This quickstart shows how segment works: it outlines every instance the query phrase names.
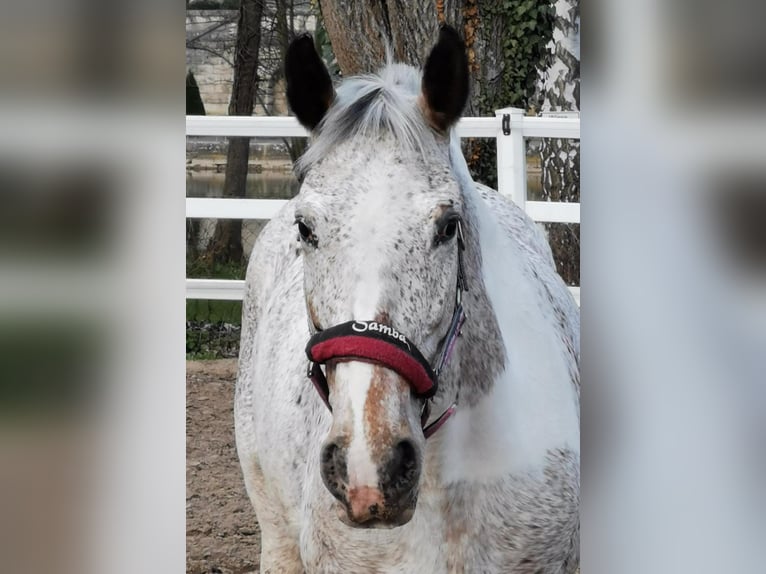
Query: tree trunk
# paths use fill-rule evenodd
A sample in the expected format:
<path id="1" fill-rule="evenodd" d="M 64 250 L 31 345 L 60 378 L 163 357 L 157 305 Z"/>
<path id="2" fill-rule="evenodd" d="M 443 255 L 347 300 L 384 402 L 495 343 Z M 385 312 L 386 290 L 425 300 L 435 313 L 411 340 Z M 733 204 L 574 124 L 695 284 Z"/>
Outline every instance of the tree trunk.
<path id="1" fill-rule="evenodd" d="M 548 64 L 539 81 L 543 112 L 560 112 L 579 111 L 580 93 L 580 29 L 579 0 L 560 0 L 556 5 L 556 15 L 553 40 L 549 44 Z M 580 141 L 564 139 L 544 139 L 541 146 L 542 190 L 543 200 L 579 202 L 580 198 Z M 569 285 L 579 285 L 580 266 L 579 261 L 579 224 L 546 224 L 553 253 L 559 272 Z"/>
<path id="2" fill-rule="evenodd" d="M 277 37 L 280 53 L 281 61 L 284 62 L 285 55 L 289 44 L 289 30 L 291 29 L 288 24 L 289 12 L 288 4 L 289 4 L 287 0 L 275 0 L 276 15 L 276 27 Z"/>
<path id="3" fill-rule="evenodd" d="M 258 79 L 257 74 L 259 51 L 261 39 L 261 23 L 264 4 L 263 0 L 241 0 L 239 11 L 233 85 L 229 108 L 229 116 L 251 116 L 253 111 Z M 231 137 L 229 141 L 223 197 L 245 198 L 249 153 L 249 138 Z M 242 233 L 242 220 L 218 220 L 209 253 L 211 263 L 243 263 Z"/>
<path id="4" fill-rule="evenodd" d="M 440 0 L 433 2 L 415 2 L 405 3 L 398 0 L 363 1 L 351 0 L 319 0 L 323 20 L 341 71 L 346 76 L 375 71 L 385 63 L 387 43 L 391 48 L 393 57 L 397 61 L 422 67 L 429 52 L 436 40 L 439 24 L 445 21 L 457 29 L 465 37 L 472 69 L 472 101 L 476 100 L 480 92 L 478 83 L 481 78 L 498 76 L 495 69 L 499 60 L 497 52 L 497 37 L 502 28 L 502 22 L 494 21 L 483 23 L 479 17 L 478 0 Z"/>
<path id="5" fill-rule="evenodd" d="M 407 4 L 394 0 L 369 1 L 345 0 L 319 0 L 323 20 L 332 44 L 341 72 L 346 76 L 375 71 L 385 62 L 386 44 L 390 44 L 398 61 L 420 66 L 436 36 L 437 25 L 435 5 L 429 2 L 414 2 Z"/>
<path id="6" fill-rule="evenodd" d="M 387 43 L 391 46 L 394 58 L 398 61 L 421 67 L 436 39 L 439 24 L 445 22 L 456 28 L 465 39 L 471 75 L 471 95 L 463 115 L 471 116 L 492 115 L 496 109 L 513 105 L 526 106 L 526 101 L 534 95 L 534 89 L 527 93 L 527 83 L 533 86 L 539 61 L 534 50 L 529 50 L 533 57 L 520 69 L 509 65 L 506 56 L 510 39 L 517 30 L 512 29 L 514 20 L 508 16 L 509 11 L 516 11 L 521 0 L 503 3 L 472 0 L 437 0 L 433 2 L 403 2 L 399 0 L 358 1 L 354 0 L 319 0 L 322 17 L 341 71 L 346 76 L 375 71 L 384 63 Z M 470 140 L 463 143 L 473 178 L 496 187 L 496 149 L 494 141 Z M 527 33 L 549 39 L 551 21 Z M 512 71 L 512 78 L 504 73 L 507 69 Z M 532 16 L 543 22 L 545 17 Z"/>
<path id="7" fill-rule="evenodd" d="M 556 18 L 554 26 L 554 37 L 549 46 L 548 64 L 540 78 L 539 87 L 542 94 L 542 112 L 558 112 L 579 111 L 580 72 L 579 35 L 579 0 L 560 0 L 556 5 Z M 544 142 L 543 164 L 543 193 L 545 198 L 560 201 L 579 201 L 579 143 L 572 140 L 551 139 Z"/>

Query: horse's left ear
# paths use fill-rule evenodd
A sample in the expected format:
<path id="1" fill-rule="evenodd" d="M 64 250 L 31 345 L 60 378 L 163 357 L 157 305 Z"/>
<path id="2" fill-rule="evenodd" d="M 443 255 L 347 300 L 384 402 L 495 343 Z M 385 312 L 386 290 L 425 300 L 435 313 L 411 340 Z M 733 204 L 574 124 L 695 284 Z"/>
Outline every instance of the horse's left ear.
<path id="1" fill-rule="evenodd" d="M 426 118 L 430 125 L 438 131 L 445 132 L 459 119 L 467 101 L 469 92 L 469 68 L 464 43 L 454 28 L 447 25 L 441 25 L 438 41 L 427 58 L 422 79 L 420 104 Z"/>
<path id="2" fill-rule="evenodd" d="M 305 33 L 293 40 L 287 49 L 285 64 L 285 74 L 287 87 L 286 92 L 288 102 L 300 123 L 309 130 L 313 130 L 323 118 L 333 101 L 335 94 L 330 75 L 315 48 L 311 35 Z"/>

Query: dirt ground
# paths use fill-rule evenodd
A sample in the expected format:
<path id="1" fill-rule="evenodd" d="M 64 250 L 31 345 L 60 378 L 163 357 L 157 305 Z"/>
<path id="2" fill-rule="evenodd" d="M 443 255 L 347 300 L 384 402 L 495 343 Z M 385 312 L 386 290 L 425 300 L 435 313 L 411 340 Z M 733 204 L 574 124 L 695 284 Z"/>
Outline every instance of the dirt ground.
<path id="1" fill-rule="evenodd" d="M 258 572 L 260 552 L 260 533 L 254 512 L 246 493 L 236 453 L 233 423 L 233 400 L 236 365 L 235 358 L 212 361 L 187 361 L 187 420 L 186 473 L 187 489 L 186 524 L 187 547 L 187 574 L 240 574 Z"/>

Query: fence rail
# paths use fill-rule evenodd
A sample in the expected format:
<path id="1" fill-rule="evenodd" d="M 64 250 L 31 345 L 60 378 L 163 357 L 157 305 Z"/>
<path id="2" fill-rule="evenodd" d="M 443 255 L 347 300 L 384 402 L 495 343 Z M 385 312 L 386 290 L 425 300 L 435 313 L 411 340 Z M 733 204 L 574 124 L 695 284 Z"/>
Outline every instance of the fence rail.
<path id="1" fill-rule="evenodd" d="M 517 114 L 511 117 L 511 130 L 520 130 L 524 138 L 552 138 L 580 139 L 580 118 L 536 117 L 524 116 L 521 111 L 514 108 L 499 109 L 495 117 L 467 117 L 460 120 L 456 127 L 458 137 L 494 138 L 502 133 L 502 114 Z M 186 116 L 186 136 L 229 136 L 252 137 L 308 137 L 308 133 L 293 116 L 251 116 L 247 117 L 221 116 Z"/>
<path id="2" fill-rule="evenodd" d="M 497 138 L 498 191 L 509 197 L 527 212 L 533 220 L 540 222 L 580 223 L 580 203 L 528 201 L 526 185 L 526 138 L 555 138 L 580 139 L 580 119 L 570 117 L 526 117 L 522 109 L 506 108 L 495 112 L 495 117 L 462 118 L 455 128 L 459 137 Z M 186 136 L 270 137 L 308 137 L 308 132 L 292 117 L 272 117 L 186 116 Z M 223 198 L 186 198 L 186 218 L 241 219 L 269 219 L 277 213 L 287 200 Z M 244 281 L 186 278 L 186 299 L 209 299 L 240 300 L 244 293 Z M 571 287 L 572 291 L 579 304 L 580 287 Z"/>

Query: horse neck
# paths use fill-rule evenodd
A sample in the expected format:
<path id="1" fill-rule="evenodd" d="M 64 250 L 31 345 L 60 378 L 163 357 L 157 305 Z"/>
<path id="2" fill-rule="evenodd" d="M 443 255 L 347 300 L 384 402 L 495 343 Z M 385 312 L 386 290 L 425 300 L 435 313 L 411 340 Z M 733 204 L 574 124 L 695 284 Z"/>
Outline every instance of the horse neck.
<path id="1" fill-rule="evenodd" d="M 461 189 L 464 207 L 463 222 L 466 247 L 463 254 L 466 278 L 466 291 L 462 297 L 467 319 L 462 330 L 460 343 L 458 347 L 456 364 L 452 370 L 451 381 L 455 394 L 459 390 L 459 400 L 462 405 L 473 406 L 490 391 L 495 381 L 505 366 L 505 349 L 497 318 L 484 283 L 484 265 L 480 239 L 481 201 L 469 172 L 457 138 L 452 135 L 449 152 L 452 171 Z"/>
<path id="2" fill-rule="evenodd" d="M 567 361 L 551 310 L 541 302 L 542 285 L 533 268 L 535 264 L 518 241 L 510 237 L 476 189 L 461 154 L 452 168 L 463 189 L 466 245 L 465 256 L 467 291 L 463 300 L 467 318 L 456 354 L 457 360 L 450 380 L 453 389 L 459 389 L 459 405 L 457 415 L 444 428 L 440 443 L 441 474 L 446 482 L 491 479 L 544 466 L 547 454 L 551 449 L 564 448 L 579 451 L 579 423 L 574 392 Z"/>
<path id="3" fill-rule="evenodd" d="M 463 187 L 465 248 L 464 257 L 467 290 L 463 298 L 467 318 L 463 328 L 454 376 L 460 389 L 460 403 L 471 407 L 492 391 L 494 385 L 508 369 L 514 350 L 508 347 L 515 338 L 512 326 L 537 331 L 551 331 L 551 325 L 540 305 L 539 284 L 522 248 L 509 237 L 476 189 L 473 181 L 469 179 L 469 185 Z"/>
<path id="4" fill-rule="evenodd" d="M 473 200 L 465 194 L 464 231 L 466 247 L 463 253 L 466 278 L 466 291 L 463 296 L 463 303 L 466 315 L 466 320 L 462 329 L 454 375 L 460 394 L 459 398 L 461 405 L 473 406 L 485 395 L 490 392 L 495 381 L 505 366 L 505 350 L 497 316 L 488 295 L 483 276 L 483 262 L 479 237 L 480 233 Z"/>

